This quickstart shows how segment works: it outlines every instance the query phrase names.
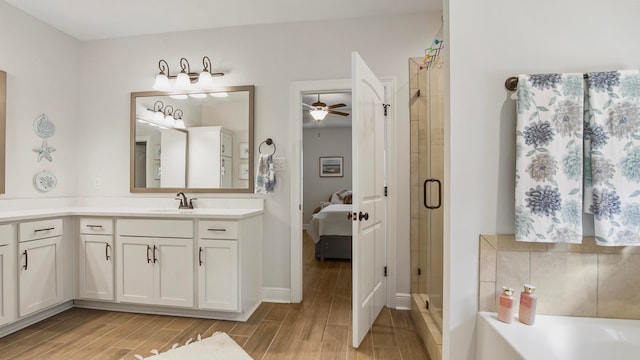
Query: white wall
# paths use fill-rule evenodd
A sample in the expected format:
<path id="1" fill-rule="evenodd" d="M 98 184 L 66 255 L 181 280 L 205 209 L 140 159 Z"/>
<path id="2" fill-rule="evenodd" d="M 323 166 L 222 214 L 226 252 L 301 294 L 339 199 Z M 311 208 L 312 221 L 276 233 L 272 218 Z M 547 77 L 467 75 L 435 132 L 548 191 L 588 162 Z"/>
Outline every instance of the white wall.
<path id="1" fill-rule="evenodd" d="M 450 1 L 445 0 L 445 18 L 449 25 L 448 37 L 450 84 L 449 124 L 446 130 L 448 149 L 446 182 L 448 186 L 445 202 L 447 216 L 445 242 L 445 323 L 443 351 L 445 359 L 475 359 L 475 318 L 477 313 L 479 233 L 512 234 L 514 213 L 515 134 L 515 105 L 503 85 L 506 78 L 520 73 L 581 72 L 636 68 L 640 67 L 640 48 L 638 44 L 640 1 L 622 0 L 610 2 L 569 0 L 562 1 L 544 0 L 533 2 L 502 0 L 477 1 L 473 0 Z M 585 233 L 591 232 L 591 226 L 587 226 Z"/>
<path id="2" fill-rule="evenodd" d="M 313 210 L 320 205 L 320 202 L 326 202 L 331 194 L 343 188 L 352 190 L 352 156 L 351 139 L 352 133 L 350 127 L 320 127 L 316 128 L 304 128 L 303 133 L 303 224 L 309 224 Z M 319 177 L 319 157 L 338 156 L 343 157 L 343 177 Z"/>
<path id="3" fill-rule="evenodd" d="M 368 63 L 375 73 L 382 77 L 392 76 L 397 79 L 395 117 L 398 124 L 398 204 L 409 204 L 409 160 L 408 58 L 421 55 L 440 25 L 440 14 L 419 13 L 405 16 L 392 16 L 317 22 L 249 26 L 87 42 L 82 44 L 80 76 L 83 80 L 83 91 L 80 103 L 78 128 L 83 135 L 79 140 L 79 147 L 87 151 L 81 153 L 78 166 L 84 170 L 79 172 L 78 192 L 80 196 L 142 196 L 129 194 L 129 92 L 151 89 L 159 58 L 167 60 L 173 72 L 177 69 L 179 58 L 186 57 L 195 69 L 205 54 L 212 59 L 215 71 L 223 71 L 228 75 L 215 79 L 222 85 L 255 85 L 255 146 L 268 137 L 273 138 L 277 146 L 276 156 L 290 160 L 290 88 L 292 81 L 350 78 L 351 51 L 358 51 Z M 290 197 L 288 184 L 290 164 L 286 162 L 286 171 L 279 175 L 279 192 L 265 196 L 264 243 L 264 287 L 290 288 Z M 398 213 L 397 292 L 409 293 L 409 215 L 407 206 Z M 318 51 L 317 42 L 327 44 L 327 51 Z M 103 186 L 94 188 L 96 180 Z"/>
<path id="4" fill-rule="evenodd" d="M 42 198 L 74 196 L 76 187 L 76 140 L 78 132 L 76 127 L 81 79 L 78 72 L 80 43 L 76 40 L 18 10 L 0 0 L 0 69 L 7 72 L 6 190 L 3 199 L 18 198 Z M 57 150 L 52 153 L 52 163 L 45 159 L 37 163 L 37 154 L 31 150 L 40 147 L 42 140 L 33 132 L 33 122 L 36 117 L 44 112 L 56 127 L 56 133 L 45 141 Z M 57 187 L 49 193 L 41 193 L 33 186 L 33 178 L 36 173 L 47 169 L 56 175 L 58 182 Z"/>

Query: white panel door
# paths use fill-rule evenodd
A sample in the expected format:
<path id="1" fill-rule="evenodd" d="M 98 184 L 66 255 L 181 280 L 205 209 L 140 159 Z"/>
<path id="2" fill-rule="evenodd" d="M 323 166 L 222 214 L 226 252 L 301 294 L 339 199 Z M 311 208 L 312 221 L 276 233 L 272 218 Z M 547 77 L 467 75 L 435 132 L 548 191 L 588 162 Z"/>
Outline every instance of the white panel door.
<path id="1" fill-rule="evenodd" d="M 63 298 L 62 294 L 63 290 L 62 283 L 62 251 L 61 247 L 62 239 L 61 235 L 51 238 L 21 242 L 19 244 L 19 257 L 20 261 L 19 276 L 19 316 L 23 317 L 30 314 L 61 302 Z"/>
<path id="2" fill-rule="evenodd" d="M 154 297 L 154 269 L 152 249 L 152 240 L 148 238 L 143 238 L 120 236 L 117 254 L 119 263 L 117 271 L 118 287 L 118 301 L 148 304 L 152 304 Z"/>
<path id="3" fill-rule="evenodd" d="M 384 272 L 386 253 L 385 243 L 386 226 L 385 215 L 386 203 L 384 195 L 385 177 L 385 145 L 384 138 L 385 122 L 383 105 L 384 101 L 384 87 L 356 51 L 352 53 L 352 119 L 353 195 L 353 257 L 352 261 L 353 273 L 353 346 L 358 347 L 372 325 L 385 303 L 386 287 Z"/>
<path id="4" fill-rule="evenodd" d="M 152 251 L 152 262 L 155 268 L 155 304 L 162 305 L 192 307 L 194 298 L 193 283 L 193 239 L 187 239 L 161 238 L 155 238 Z"/>
<path id="5" fill-rule="evenodd" d="M 199 308 L 208 309 L 235 311 L 239 309 L 238 298 L 238 243 L 234 240 L 199 240 L 198 268 L 199 280 Z"/>
<path id="6" fill-rule="evenodd" d="M 100 235 L 80 234 L 81 246 L 79 260 L 79 296 L 86 299 L 109 300 L 114 300 L 114 272 L 113 249 L 113 237 L 110 235 Z"/>

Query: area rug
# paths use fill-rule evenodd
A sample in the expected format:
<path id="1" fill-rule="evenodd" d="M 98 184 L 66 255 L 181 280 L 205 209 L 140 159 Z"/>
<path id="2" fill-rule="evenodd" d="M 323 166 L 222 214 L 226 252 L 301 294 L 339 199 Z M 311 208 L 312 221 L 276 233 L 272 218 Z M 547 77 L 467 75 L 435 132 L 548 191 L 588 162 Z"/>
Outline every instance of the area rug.
<path id="1" fill-rule="evenodd" d="M 135 355 L 135 358 L 141 360 L 198 360 L 202 359 L 213 360 L 253 360 L 248 354 L 224 332 L 216 332 L 210 337 L 203 339 L 199 336 L 197 340 L 193 341 L 190 339 L 185 345 L 180 347 L 179 344 L 175 344 L 168 352 L 160 353 L 156 350 L 152 350 L 153 356 L 144 358 L 139 355 Z"/>

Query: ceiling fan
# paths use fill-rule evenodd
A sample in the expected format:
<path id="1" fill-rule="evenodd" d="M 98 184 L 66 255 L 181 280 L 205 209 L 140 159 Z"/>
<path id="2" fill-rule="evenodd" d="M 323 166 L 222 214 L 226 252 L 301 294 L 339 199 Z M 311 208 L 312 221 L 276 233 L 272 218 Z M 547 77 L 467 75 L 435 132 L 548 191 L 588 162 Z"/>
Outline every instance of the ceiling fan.
<path id="1" fill-rule="evenodd" d="M 303 105 L 307 106 L 311 115 L 316 121 L 320 121 L 324 119 L 327 114 L 333 114 L 343 116 L 348 116 L 349 114 L 345 112 L 334 110 L 334 109 L 346 106 L 347 104 L 341 103 L 330 105 L 325 104 L 325 103 L 320 101 L 320 94 L 317 94 L 318 100 L 310 105 L 305 103 Z"/>

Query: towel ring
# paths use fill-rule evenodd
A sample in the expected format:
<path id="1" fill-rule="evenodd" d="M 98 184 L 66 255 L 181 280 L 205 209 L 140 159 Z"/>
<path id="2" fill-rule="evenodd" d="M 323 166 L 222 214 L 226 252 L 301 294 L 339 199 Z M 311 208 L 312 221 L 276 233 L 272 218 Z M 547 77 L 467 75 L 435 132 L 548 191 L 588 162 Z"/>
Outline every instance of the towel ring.
<path id="1" fill-rule="evenodd" d="M 262 145 L 266 143 L 266 145 L 273 146 L 273 153 L 272 151 L 271 155 L 274 155 L 276 151 L 276 146 L 272 139 L 270 138 L 267 138 L 265 141 L 261 142 L 260 146 L 259 144 L 259 153 L 262 154 L 262 153 L 261 149 Z"/>

